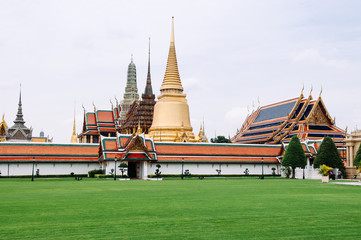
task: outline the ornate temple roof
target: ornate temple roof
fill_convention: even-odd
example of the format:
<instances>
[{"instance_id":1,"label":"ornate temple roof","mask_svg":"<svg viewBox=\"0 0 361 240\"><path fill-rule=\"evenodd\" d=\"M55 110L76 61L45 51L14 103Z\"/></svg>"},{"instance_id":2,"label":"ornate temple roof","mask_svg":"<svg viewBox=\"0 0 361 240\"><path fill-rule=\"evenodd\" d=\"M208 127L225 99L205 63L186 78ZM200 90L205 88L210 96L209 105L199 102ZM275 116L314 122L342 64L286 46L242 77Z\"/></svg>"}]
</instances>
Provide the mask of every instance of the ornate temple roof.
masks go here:
<instances>
[{"instance_id":1,"label":"ornate temple roof","mask_svg":"<svg viewBox=\"0 0 361 240\"><path fill-rule=\"evenodd\" d=\"M339 145L344 142L345 135L344 131L336 126L334 121L330 116L320 95L316 100L313 100L310 92L309 98L305 98L302 93L299 97L268 105L259 107L254 111L248 115L240 130L236 134L233 138L232 141L236 143L275 143L288 142L292 136L297 135L301 140L319 140L326 136L330 136Z\"/></svg>"},{"instance_id":2,"label":"ornate temple roof","mask_svg":"<svg viewBox=\"0 0 361 240\"><path fill-rule=\"evenodd\" d=\"M23 118L22 108L21 95L21 90L19 96L18 111L16 117L14 121L14 125L8 129L6 139L8 141L31 141L32 137L32 129L30 129L25 126L25 122Z\"/></svg>"},{"instance_id":3,"label":"ornate temple roof","mask_svg":"<svg viewBox=\"0 0 361 240\"><path fill-rule=\"evenodd\" d=\"M98 144L65 144L43 143L37 143L25 142L21 143L15 142L2 142L0 145L1 152L0 155L0 162L21 162L26 161L33 162L31 161L42 162L94 162L98 160L98 152L99 148Z\"/></svg>"},{"instance_id":4,"label":"ornate temple roof","mask_svg":"<svg viewBox=\"0 0 361 240\"><path fill-rule=\"evenodd\" d=\"M157 142L155 142L150 138L145 138L143 134L139 135L135 134L131 135L120 134L116 137L102 137L99 155L99 161L112 160L116 157L120 159L128 158L130 157L125 155L133 151L133 153L138 154L139 160L145 160L147 154L152 161L156 160L160 162L183 162L224 163L260 163L263 161L266 163L279 163L279 156L283 155L284 149L282 144L224 144L194 143Z\"/></svg>"},{"instance_id":5,"label":"ornate temple roof","mask_svg":"<svg viewBox=\"0 0 361 240\"><path fill-rule=\"evenodd\" d=\"M84 112L84 116L83 129L82 133L78 136L87 135L103 135L107 136L110 132L111 133L115 134L116 130L116 125L114 116L116 116L119 112L117 107L116 109L110 110L97 110L94 112Z\"/></svg>"}]
</instances>

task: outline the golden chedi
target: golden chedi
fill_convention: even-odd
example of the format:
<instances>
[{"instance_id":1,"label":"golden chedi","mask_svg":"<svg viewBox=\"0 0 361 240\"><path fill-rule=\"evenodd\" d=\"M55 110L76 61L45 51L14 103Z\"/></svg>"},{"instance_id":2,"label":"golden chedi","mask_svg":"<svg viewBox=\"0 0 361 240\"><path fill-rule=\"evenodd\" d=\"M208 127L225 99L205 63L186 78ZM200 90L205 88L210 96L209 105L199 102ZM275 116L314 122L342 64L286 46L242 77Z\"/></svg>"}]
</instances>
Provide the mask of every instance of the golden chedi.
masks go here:
<instances>
[{"instance_id":1,"label":"golden chedi","mask_svg":"<svg viewBox=\"0 0 361 240\"><path fill-rule=\"evenodd\" d=\"M149 135L156 141L186 142L193 142L197 141L194 136L190 121L189 110L188 104L186 98L186 94L183 93L183 89L178 70L175 47L174 34L174 18L172 18L172 28L170 46L166 70L160 91L162 93L158 96L158 100L155 105L152 125L149 131Z\"/></svg>"}]
</instances>

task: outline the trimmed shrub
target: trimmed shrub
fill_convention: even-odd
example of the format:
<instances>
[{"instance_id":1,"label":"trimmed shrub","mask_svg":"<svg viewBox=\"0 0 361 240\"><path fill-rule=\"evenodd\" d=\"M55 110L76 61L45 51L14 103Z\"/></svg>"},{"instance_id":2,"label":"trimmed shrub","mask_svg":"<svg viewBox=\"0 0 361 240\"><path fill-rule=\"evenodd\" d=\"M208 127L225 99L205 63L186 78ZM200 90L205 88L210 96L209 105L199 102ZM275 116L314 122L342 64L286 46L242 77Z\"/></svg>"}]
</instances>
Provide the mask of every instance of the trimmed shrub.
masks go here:
<instances>
[{"instance_id":1,"label":"trimmed shrub","mask_svg":"<svg viewBox=\"0 0 361 240\"><path fill-rule=\"evenodd\" d=\"M96 170L92 170L88 172L88 176L91 178L94 178L94 175L97 174L103 174L103 170L99 169L94 169Z\"/></svg>"}]
</instances>

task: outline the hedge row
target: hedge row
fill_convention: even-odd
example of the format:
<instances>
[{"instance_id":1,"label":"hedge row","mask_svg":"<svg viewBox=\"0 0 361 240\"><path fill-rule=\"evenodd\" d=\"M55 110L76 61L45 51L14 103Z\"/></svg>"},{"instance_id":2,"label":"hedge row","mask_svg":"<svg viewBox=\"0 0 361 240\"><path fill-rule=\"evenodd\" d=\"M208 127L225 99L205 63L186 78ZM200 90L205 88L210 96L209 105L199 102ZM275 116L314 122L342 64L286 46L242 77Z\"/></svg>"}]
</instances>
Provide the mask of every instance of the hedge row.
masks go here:
<instances>
[{"instance_id":1,"label":"hedge row","mask_svg":"<svg viewBox=\"0 0 361 240\"><path fill-rule=\"evenodd\" d=\"M235 174L225 175L221 175L203 174L192 174L188 176L184 175L183 176L184 178L195 177L223 177L221 178L228 177L258 177L262 176L261 174L253 175L239 175ZM173 177L171 178L177 177L181 178L181 174L163 174L158 177L164 178L171 177ZM264 174L265 177L279 177L282 175L276 174L277 175L268 174ZM157 178L157 176L152 174L153 175L148 175L149 178Z\"/></svg>"},{"instance_id":2,"label":"hedge row","mask_svg":"<svg viewBox=\"0 0 361 240\"><path fill-rule=\"evenodd\" d=\"M95 174L94 177L97 178L114 178L114 175L99 174ZM125 174L123 177L120 175L115 176L118 178L128 178L127 174L126 176Z\"/></svg>"},{"instance_id":3,"label":"hedge row","mask_svg":"<svg viewBox=\"0 0 361 240\"><path fill-rule=\"evenodd\" d=\"M34 178L59 178L76 177L86 177L89 175L85 174L72 174L74 175L69 174L67 175L37 175L39 176L34 175ZM0 178L30 178L33 176L29 175L17 175L13 176L0 176Z\"/></svg>"}]
</instances>

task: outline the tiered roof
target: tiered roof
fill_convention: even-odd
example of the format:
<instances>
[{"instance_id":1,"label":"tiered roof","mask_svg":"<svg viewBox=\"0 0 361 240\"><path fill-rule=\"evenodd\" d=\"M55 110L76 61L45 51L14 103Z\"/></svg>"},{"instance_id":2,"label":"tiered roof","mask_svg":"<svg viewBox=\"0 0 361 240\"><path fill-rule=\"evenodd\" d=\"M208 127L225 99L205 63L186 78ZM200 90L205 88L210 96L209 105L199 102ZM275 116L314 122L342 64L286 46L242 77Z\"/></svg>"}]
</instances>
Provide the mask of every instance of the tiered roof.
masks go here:
<instances>
[{"instance_id":1,"label":"tiered roof","mask_svg":"<svg viewBox=\"0 0 361 240\"><path fill-rule=\"evenodd\" d=\"M120 105L112 110L98 110L94 109L94 112L84 112L84 117L82 133L78 135L79 139L85 136L92 136L98 138L99 135L106 136L115 136L117 127L118 127L117 123L118 121L114 120L119 118L119 113ZM98 139L92 142L99 142Z\"/></svg>"},{"instance_id":2,"label":"tiered roof","mask_svg":"<svg viewBox=\"0 0 361 240\"><path fill-rule=\"evenodd\" d=\"M130 135L124 135L120 134L116 137L102 137L101 139L99 155L99 160L103 161L104 160L113 160L117 158L121 160L126 159L132 161L142 160L151 161L155 161L157 157L156 156L154 144L152 140L144 137L144 134L138 135L134 134Z\"/></svg>"},{"instance_id":3,"label":"tiered roof","mask_svg":"<svg viewBox=\"0 0 361 240\"><path fill-rule=\"evenodd\" d=\"M42 143L30 143L26 142L22 143L5 142L1 142L0 145L1 152L0 155L0 162L22 162L26 161L49 162L96 162L98 159L98 152L99 148L98 144L64 144Z\"/></svg>"},{"instance_id":4,"label":"tiered roof","mask_svg":"<svg viewBox=\"0 0 361 240\"><path fill-rule=\"evenodd\" d=\"M236 143L276 143L289 142L292 136L297 135L301 141L306 140L318 140L322 139L326 136L330 136L336 144L341 145L344 143L345 136L345 132L336 126L334 121L330 116L320 95L316 100L312 99L311 93L306 99L302 93L299 97L276 103L260 107L249 115L246 119L242 127L233 138L232 141Z\"/></svg>"},{"instance_id":5,"label":"tiered roof","mask_svg":"<svg viewBox=\"0 0 361 240\"><path fill-rule=\"evenodd\" d=\"M25 125L25 121L23 117L22 106L21 97L21 93L20 91L18 107L18 111L16 117L14 121L14 125L7 130L7 134L6 139L8 141L31 141L32 137L32 128L28 129Z\"/></svg>"},{"instance_id":6,"label":"tiered roof","mask_svg":"<svg viewBox=\"0 0 361 240\"><path fill-rule=\"evenodd\" d=\"M120 134L116 137L102 137L99 154L101 162L105 160L114 160L115 157L132 161L143 160L165 162L178 162L215 163L223 162L224 163L259 163L263 161L266 163L279 163L279 158L283 153L284 149L282 144L262 145L258 144L220 144L198 143L155 142L149 138L145 138L143 134L139 135L124 135ZM134 154L132 157L128 154Z\"/></svg>"}]
</instances>

